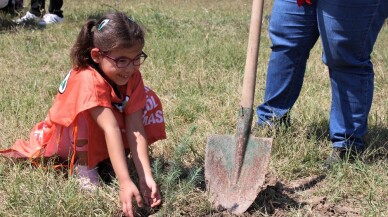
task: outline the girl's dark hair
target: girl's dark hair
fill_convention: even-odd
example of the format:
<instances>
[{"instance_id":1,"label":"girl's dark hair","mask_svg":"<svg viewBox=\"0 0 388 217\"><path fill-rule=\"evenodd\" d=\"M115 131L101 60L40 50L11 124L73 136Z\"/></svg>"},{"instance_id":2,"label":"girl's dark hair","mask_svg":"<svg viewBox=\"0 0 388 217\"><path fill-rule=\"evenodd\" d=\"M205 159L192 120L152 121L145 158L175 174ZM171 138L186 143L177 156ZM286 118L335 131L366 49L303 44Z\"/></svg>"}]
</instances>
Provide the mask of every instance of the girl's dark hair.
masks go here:
<instances>
[{"instance_id":1,"label":"girl's dark hair","mask_svg":"<svg viewBox=\"0 0 388 217\"><path fill-rule=\"evenodd\" d=\"M92 61L90 53L92 49L96 47L103 51L110 51L116 48L130 48L136 45L140 45L144 46L144 29L137 23L128 17L123 13L117 12L103 16L100 20L88 20L83 26L74 45L71 49L71 53L70 55L73 66L79 68L87 67L89 61Z\"/></svg>"}]
</instances>

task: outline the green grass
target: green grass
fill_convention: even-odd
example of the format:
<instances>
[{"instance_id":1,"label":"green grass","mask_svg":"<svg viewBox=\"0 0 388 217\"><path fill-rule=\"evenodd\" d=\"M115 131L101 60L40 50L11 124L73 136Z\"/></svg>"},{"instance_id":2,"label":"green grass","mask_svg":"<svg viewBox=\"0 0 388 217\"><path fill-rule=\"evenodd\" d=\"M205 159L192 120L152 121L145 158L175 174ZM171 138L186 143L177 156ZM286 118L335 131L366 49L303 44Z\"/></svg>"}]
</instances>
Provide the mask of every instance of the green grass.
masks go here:
<instances>
[{"instance_id":1,"label":"green grass","mask_svg":"<svg viewBox=\"0 0 388 217\"><path fill-rule=\"evenodd\" d=\"M208 202L208 195L204 188L203 169L207 137L212 134L234 134L236 125L246 52L251 1L157 0L128 1L116 0L111 3L102 0L88 1L64 1L65 23L41 29L34 25L13 27L8 16L0 15L0 66L0 148L10 147L18 138L27 139L31 129L36 122L43 120L53 100L60 82L70 68L69 50L75 40L81 26L86 19L98 17L114 9L126 12L144 25L147 30L145 52L150 56L141 69L145 83L158 93L163 103L167 124L167 139L151 146L154 173L163 194L163 205L157 210L138 210L139 215L150 213L160 216L215 216L228 215L214 210ZM387 164L388 150L388 50L388 27L386 22L377 41L372 55L375 71L375 91L373 104L369 119L369 132L365 140L369 146L362 161L340 164L327 174L320 167L331 151L331 145L328 139L328 121L330 106L330 86L327 70L321 61L321 48L319 42L312 50L307 68L304 86L299 98L292 111L292 128L276 131L264 130L257 135L270 135L274 140L269 169L265 185L250 209L243 215L264 216L276 215L291 216L388 216ZM0 216L115 216L120 213L117 183L106 185L95 194L85 193L79 190L74 179L68 178L62 172L32 167L24 162L12 162L0 157ZM255 105L259 104L263 97L267 64L270 51L270 43L268 35L268 22L265 18L263 23L256 88ZM264 16L270 16L271 2L266 1Z\"/></svg>"}]
</instances>

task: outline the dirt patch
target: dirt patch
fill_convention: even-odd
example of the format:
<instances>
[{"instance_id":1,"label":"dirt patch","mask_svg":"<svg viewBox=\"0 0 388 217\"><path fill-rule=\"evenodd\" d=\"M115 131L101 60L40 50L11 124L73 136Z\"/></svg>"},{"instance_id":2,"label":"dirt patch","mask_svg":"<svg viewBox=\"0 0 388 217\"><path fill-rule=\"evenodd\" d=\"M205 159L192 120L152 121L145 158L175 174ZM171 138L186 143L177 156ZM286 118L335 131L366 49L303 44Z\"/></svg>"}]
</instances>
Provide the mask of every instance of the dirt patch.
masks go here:
<instances>
[{"instance_id":1,"label":"dirt patch","mask_svg":"<svg viewBox=\"0 0 388 217\"><path fill-rule=\"evenodd\" d=\"M325 196L314 196L314 192L318 190L322 181L325 179L325 175L315 176L304 178L287 183L277 180L275 176L269 174L266 178L266 183L263 185L262 190L250 208L243 214L238 216L269 216L267 215L278 217L289 216L291 211L295 211L298 215L305 216L343 216L352 217L361 216L360 212L353 208L342 205L349 203L337 204L329 202ZM237 216L225 211L224 212L214 213L210 216Z\"/></svg>"},{"instance_id":2,"label":"dirt patch","mask_svg":"<svg viewBox=\"0 0 388 217\"><path fill-rule=\"evenodd\" d=\"M356 216L361 216L358 211L350 207L344 206L340 204L335 204L328 201L326 197L322 196L313 196L315 191L320 188L321 182L325 179L326 175L313 176L297 180L287 183L278 181L275 177L269 174L267 178L268 182L263 187L263 191L258 196L252 208L248 212L252 215L257 215L258 213L269 214L272 216L287 216L290 210L295 210L304 216L347 216L351 217Z\"/></svg>"}]
</instances>

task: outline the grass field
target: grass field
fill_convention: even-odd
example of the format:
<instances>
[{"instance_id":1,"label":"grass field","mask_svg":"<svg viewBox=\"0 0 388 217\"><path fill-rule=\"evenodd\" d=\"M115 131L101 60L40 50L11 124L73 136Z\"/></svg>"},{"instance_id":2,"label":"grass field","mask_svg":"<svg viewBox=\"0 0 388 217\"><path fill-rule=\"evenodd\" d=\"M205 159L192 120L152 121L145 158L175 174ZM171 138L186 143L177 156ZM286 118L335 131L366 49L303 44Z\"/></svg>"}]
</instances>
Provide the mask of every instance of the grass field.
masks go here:
<instances>
[{"instance_id":1,"label":"grass field","mask_svg":"<svg viewBox=\"0 0 388 217\"><path fill-rule=\"evenodd\" d=\"M27 139L30 131L36 122L43 120L53 100L60 82L70 68L69 51L84 21L89 18L97 18L106 13L117 9L131 15L147 29L145 52L150 56L141 68L145 84L157 92L163 104L167 127L167 140L158 142L151 147L154 174L162 193L163 204L156 210L142 209L137 210L138 216L227 216L232 215L212 208L204 184L204 160L207 137L212 134L234 134L235 130L243 77L249 25L251 1L159 0L134 0L92 1L81 0L77 1L65 1L63 7L65 20L62 24L39 28L35 25L13 26L10 16L1 14L0 22L0 149L8 148L18 139ZM369 131L366 138L368 148L360 160L350 163L342 163L326 173L321 167L324 160L331 152L331 145L328 139L328 122L330 106L330 85L327 70L321 61L321 47L319 43L312 50L307 68L304 86L297 102L292 111L292 127L274 132L267 130L257 132L257 136L270 135L274 140L269 169L262 191L244 216L388 216L388 73L388 23L386 22L379 36L372 55L375 71L375 91L373 104L369 119ZM34 168L25 162L13 162L0 157L0 216L119 216L120 212L116 182L104 186L95 193L85 193L78 188L76 181L62 172L50 169ZM267 30L272 1L266 1L257 76L255 105L259 104L263 97L267 64L270 51L270 43Z\"/></svg>"}]
</instances>

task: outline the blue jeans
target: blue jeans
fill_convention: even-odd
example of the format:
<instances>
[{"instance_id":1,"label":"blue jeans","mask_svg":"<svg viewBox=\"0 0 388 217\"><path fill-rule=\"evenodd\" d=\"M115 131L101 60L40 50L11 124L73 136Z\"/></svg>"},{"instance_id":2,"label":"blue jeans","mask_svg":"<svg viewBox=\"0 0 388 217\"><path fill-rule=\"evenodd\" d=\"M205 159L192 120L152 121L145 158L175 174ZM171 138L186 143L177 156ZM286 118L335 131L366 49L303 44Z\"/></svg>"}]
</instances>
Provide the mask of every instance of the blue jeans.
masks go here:
<instances>
[{"instance_id":1,"label":"blue jeans","mask_svg":"<svg viewBox=\"0 0 388 217\"><path fill-rule=\"evenodd\" d=\"M330 117L330 138L334 147L347 147L354 146L359 149L363 148L362 139L367 130L367 121L372 102L374 85L374 72L370 56L377 37L388 15L388 5L387 0L313 0L313 5L306 5L298 7L295 0L275 0L273 7L270 21L269 32L272 43L272 50L268 67L264 102L257 107L258 125L273 124L277 121L288 117L289 112L299 96L302 87L306 64L310 52L320 35L323 49L322 61L328 66L332 92L332 97Z\"/></svg>"}]
</instances>

